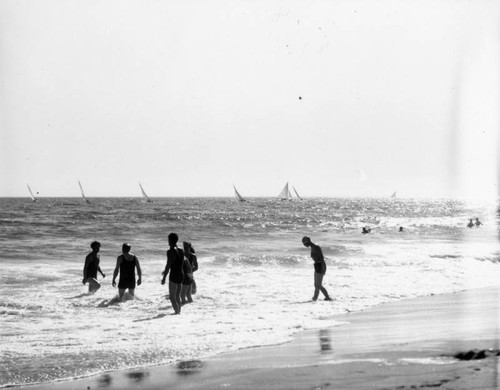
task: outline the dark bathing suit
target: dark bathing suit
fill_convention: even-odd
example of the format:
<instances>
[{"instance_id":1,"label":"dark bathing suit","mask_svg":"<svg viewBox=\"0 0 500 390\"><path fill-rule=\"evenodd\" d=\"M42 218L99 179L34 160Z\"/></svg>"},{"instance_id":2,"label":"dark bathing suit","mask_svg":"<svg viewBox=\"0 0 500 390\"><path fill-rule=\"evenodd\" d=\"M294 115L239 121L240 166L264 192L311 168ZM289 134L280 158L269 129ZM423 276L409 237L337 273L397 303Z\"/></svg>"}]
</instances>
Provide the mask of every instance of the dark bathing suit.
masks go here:
<instances>
[{"instance_id":1,"label":"dark bathing suit","mask_svg":"<svg viewBox=\"0 0 500 390\"><path fill-rule=\"evenodd\" d=\"M86 277L88 278L92 278L97 279L97 274L100 261L99 257L97 256L92 253L88 255L92 257L92 261L88 263Z\"/></svg>"},{"instance_id":2,"label":"dark bathing suit","mask_svg":"<svg viewBox=\"0 0 500 390\"><path fill-rule=\"evenodd\" d=\"M176 249L174 248L171 262L170 269L169 281L173 283L180 284L182 283L184 278L183 267L184 252L180 249Z\"/></svg>"},{"instance_id":3,"label":"dark bathing suit","mask_svg":"<svg viewBox=\"0 0 500 390\"><path fill-rule=\"evenodd\" d=\"M194 254L190 253L185 255L187 259L188 259L190 264L192 268L193 273L194 272L198 270L198 267L197 258Z\"/></svg>"},{"instance_id":4,"label":"dark bathing suit","mask_svg":"<svg viewBox=\"0 0 500 390\"><path fill-rule=\"evenodd\" d=\"M324 269L324 270L326 274L326 264L323 260L323 262L315 262L314 264L314 268L316 273L320 273L322 274L324 273L323 270ZM323 263L324 264L324 268L323 267Z\"/></svg>"},{"instance_id":5,"label":"dark bathing suit","mask_svg":"<svg viewBox=\"0 0 500 390\"><path fill-rule=\"evenodd\" d=\"M135 268L137 260L135 254L133 260L129 261L125 259L125 257L121 254L122 260L120 266L120 278L118 286L119 289L135 289L136 285L135 274Z\"/></svg>"}]
</instances>

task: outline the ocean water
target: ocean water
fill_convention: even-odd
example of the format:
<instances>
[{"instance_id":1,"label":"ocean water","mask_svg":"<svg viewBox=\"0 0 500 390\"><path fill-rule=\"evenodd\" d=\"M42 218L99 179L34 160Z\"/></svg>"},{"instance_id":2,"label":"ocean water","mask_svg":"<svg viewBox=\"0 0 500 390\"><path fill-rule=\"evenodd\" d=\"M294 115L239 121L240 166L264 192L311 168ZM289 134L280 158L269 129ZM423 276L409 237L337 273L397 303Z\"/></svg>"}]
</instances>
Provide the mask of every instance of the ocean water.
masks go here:
<instances>
[{"instance_id":1,"label":"ocean water","mask_svg":"<svg viewBox=\"0 0 500 390\"><path fill-rule=\"evenodd\" d=\"M411 297L450 292L498 284L500 277L497 205L450 200L375 199L309 199L302 201L281 202L273 199L252 199L248 204L222 198L162 198L148 204L134 198L96 198L88 205L76 198L42 198L36 203L23 199L2 198L0 204L0 386L45 382L90 375L110 370L204 358L219 353L246 347L283 343L301 330L339 325L332 315L364 309L382 303ZM191 241L196 250L200 268L195 274L198 290L193 303L183 307L181 316L175 316L167 297L167 286L160 285L161 273L166 263L167 235L176 231L182 240ZM136 299L116 300L117 290L110 286L114 267L123 242L129 242L143 269L143 284L136 289ZM300 242L305 234L322 247L328 268L323 283L335 300L311 302L313 291L313 264L308 251ZM81 282L84 260L92 240L101 241L101 267L106 275L98 292L90 296ZM478 228L467 229L468 218L479 217L484 225ZM372 226L371 234L361 235L361 226Z\"/></svg>"}]
</instances>

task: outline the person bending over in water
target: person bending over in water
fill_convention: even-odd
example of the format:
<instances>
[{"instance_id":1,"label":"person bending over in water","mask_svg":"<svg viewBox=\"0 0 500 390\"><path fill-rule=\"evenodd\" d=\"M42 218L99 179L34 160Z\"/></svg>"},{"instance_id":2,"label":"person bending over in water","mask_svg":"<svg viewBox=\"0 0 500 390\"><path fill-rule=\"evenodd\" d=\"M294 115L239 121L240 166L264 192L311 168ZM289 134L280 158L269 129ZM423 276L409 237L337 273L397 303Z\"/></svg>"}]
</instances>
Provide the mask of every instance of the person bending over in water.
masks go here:
<instances>
[{"instance_id":1,"label":"person bending over in water","mask_svg":"<svg viewBox=\"0 0 500 390\"><path fill-rule=\"evenodd\" d=\"M318 298L320 290L325 297L325 300L331 300L331 299L327 291L322 285L322 281L324 276L326 272L326 265L322 251L320 247L312 242L310 238L305 235L302 239L303 245L311 248L311 257L314 261L314 285L315 289L313 299L311 300L316 301Z\"/></svg>"},{"instance_id":2,"label":"person bending over in water","mask_svg":"<svg viewBox=\"0 0 500 390\"><path fill-rule=\"evenodd\" d=\"M128 289L131 296L134 297L136 284L135 275L135 269L137 268L138 279L137 280L137 285L141 285L142 273L138 258L134 254L130 253L131 246L125 242L122 246L122 255L118 256L113 276L112 286L116 288L116 278L120 273L120 277L118 285L119 293L119 297L122 299L126 289Z\"/></svg>"},{"instance_id":3,"label":"person bending over in water","mask_svg":"<svg viewBox=\"0 0 500 390\"><path fill-rule=\"evenodd\" d=\"M105 275L102 271L100 267L100 257L99 253L101 244L97 241L93 241L90 245L92 252L87 255L85 261L83 272L83 278L82 282L84 285L88 282L89 283L88 290L89 293L93 293L98 290L101 286L97 281L97 271L101 274L104 279Z\"/></svg>"},{"instance_id":4,"label":"person bending over in water","mask_svg":"<svg viewBox=\"0 0 500 390\"><path fill-rule=\"evenodd\" d=\"M181 296L182 284L184 277L183 269L184 253L181 249L177 248L178 236L176 233L170 233L168 237L168 241L170 249L166 251L167 259L166 267L162 273L163 277L161 283L164 286L166 278L170 272L169 281L169 298L172 304L175 314L180 314L181 310Z\"/></svg>"},{"instance_id":5,"label":"person bending over in water","mask_svg":"<svg viewBox=\"0 0 500 390\"><path fill-rule=\"evenodd\" d=\"M477 227L481 226L482 224L482 222L478 219L480 218L476 218L475 225Z\"/></svg>"},{"instance_id":6,"label":"person bending over in water","mask_svg":"<svg viewBox=\"0 0 500 390\"><path fill-rule=\"evenodd\" d=\"M474 225L473 221L474 220L470 219L468 224L467 225L468 228L472 228Z\"/></svg>"}]
</instances>

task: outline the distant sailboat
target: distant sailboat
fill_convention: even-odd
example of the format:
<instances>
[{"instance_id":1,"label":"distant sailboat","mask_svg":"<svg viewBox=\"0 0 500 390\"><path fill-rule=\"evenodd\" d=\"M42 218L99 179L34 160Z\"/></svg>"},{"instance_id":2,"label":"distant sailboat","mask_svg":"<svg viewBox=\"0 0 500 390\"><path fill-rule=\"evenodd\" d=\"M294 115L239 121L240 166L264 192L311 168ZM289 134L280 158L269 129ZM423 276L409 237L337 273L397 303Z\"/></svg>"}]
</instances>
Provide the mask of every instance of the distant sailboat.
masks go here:
<instances>
[{"instance_id":1,"label":"distant sailboat","mask_svg":"<svg viewBox=\"0 0 500 390\"><path fill-rule=\"evenodd\" d=\"M282 190L277 197L281 200L290 200L292 199L292 195L289 189L289 188L288 181Z\"/></svg>"},{"instance_id":2,"label":"distant sailboat","mask_svg":"<svg viewBox=\"0 0 500 390\"><path fill-rule=\"evenodd\" d=\"M79 180L78 182L81 192L82 197L85 203L89 204L91 203L85 196L83 188Z\"/></svg>"},{"instance_id":3,"label":"distant sailboat","mask_svg":"<svg viewBox=\"0 0 500 390\"><path fill-rule=\"evenodd\" d=\"M391 198L396 198L397 196L397 191L393 192L393 194L391 196Z\"/></svg>"},{"instance_id":4,"label":"distant sailboat","mask_svg":"<svg viewBox=\"0 0 500 390\"><path fill-rule=\"evenodd\" d=\"M152 201L145 192L140 182L139 183L139 184L143 197L146 202L152 202Z\"/></svg>"},{"instance_id":5,"label":"distant sailboat","mask_svg":"<svg viewBox=\"0 0 500 390\"><path fill-rule=\"evenodd\" d=\"M293 189L296 195L299 200L303 200L302 199L298 193L294 186L292 186Z\"/></svg>"},{"instance_id":6,"label":"distant sailboat","mask_svg":"<svg viewBox=\"0 0 500 390\"><path fill-rule=\"evenodd\" d=\"M31 198L33 202L37 202L37 200L35 196L34 196L32 191L29 185L27 183L27 187L30 194Z\"/></svg>"},{"instance_id":7,"label":"distant sailboat","mask_svg":"<svg viewBox=\"0 0 500 390\"><path fill-rule=\"evenodd\" d=\"M242 197L239 193L234 185L233 186L235 194L235 196L238 202L247 202L247 200Z\"/></svg>"}]
</instances>

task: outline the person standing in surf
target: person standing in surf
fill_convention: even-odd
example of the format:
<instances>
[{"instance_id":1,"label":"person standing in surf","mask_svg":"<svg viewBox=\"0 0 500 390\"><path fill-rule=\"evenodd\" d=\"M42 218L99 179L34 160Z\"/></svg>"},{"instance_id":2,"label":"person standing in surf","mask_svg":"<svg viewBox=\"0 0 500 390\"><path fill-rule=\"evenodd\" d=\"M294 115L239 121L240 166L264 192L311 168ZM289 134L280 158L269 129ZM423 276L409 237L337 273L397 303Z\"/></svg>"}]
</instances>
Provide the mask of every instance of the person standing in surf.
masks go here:
<instances>
[{"instance_id":1,"label":"person standing in surf","mask_svg":"<svg viewBox=\"0 0 500 390\"><path fill-rule=\"evenodd\" d=\"M101 286L97 279L97 275L98 271L105 279L105 275L102 271L100 267L100 257L99 253L101 244L97 241L93 241L90 245L92 252L87 255L85 261L83 272L83 278L82 283L85 285L88 281L88 292L93 293L97 291Z\"/></svg>"},{"instance_id":2,"label":"person standing in surf","mask_svg":"<svg viewBox=\"0 0 500 390\"><path fill-rule=\"evenodd\" d=\"M194 272L198 270L198 266L197 257L195 254L195 250L190 242L183 242L183 247L185 256L189 262L190 263L193 275L192 280L190 292L192 295L196 294L197 288L196 283L194 277Z\"/></svg>"},{"instance_id":3,"label":"person standing in surf","mask_svg":"<svg viewBox=\"0 0 500 390\"><path fill-rule=\"evenodd\" d=\"M184 255L183 250L177 247L178 237L177 233L170 233L168 237L168 241L170 249L166 251L167 261L164 271L162 273L163 277L162 278L161 284L164 285L168 274L170 273L169 278L169 298L172 304L175 314L180 314L181 310L181 298L182 284L184 277L183 267Z\"/></svg>"},{"instance_id":4,"label":"person standing in surf","mask_svg":"<svg viewBox=\"0 0 500 390\"><path fill-rule=\"evenodd\" d=\"M315 301L318 299L319 293L321 291L325 297L325 300L330 301L331 299L326 289L322 285L322 281L324 276L326 272L326 265L322 251L320 247L312 242L310 238L305 235L302 239L303 245L311 248L311 257L314 261L314 285L315 289L314 294L312 300Z\"/></svg>"},{"instance_id":5,"label":"person standing in surf","mask_svg":"<svg viewBox=\"0 0 500 390\"><path fill-rule=\"evenodd\" d=\"M191 290L193 281L193 272L191 264L187 256L185 245L184 248L184 254L185 256L183 260L183 279L181 289L181 306L187 303L191 303L193 302L191 294Z\"/></svg>"},{"instance_id":6,"label":"person standing in surf","mask_svg":"<svg viewBox=\"0 0 500 390\"><path fill-rule=\"evenodd\" d=\"M116 288L116 279L119 273L120 277L118 285L119 296L122 300L126 289L128 289L131 296L134 297L136 284L135 274L135 270L137 267L137 273L138 277L137 281L137 285L141 285L142 281L142 272L138 258L132 253L130 253L131 246L125 242L122 246L122 255L118 256L113 276L112 286Z\"/></svg>"}]
</instances>

